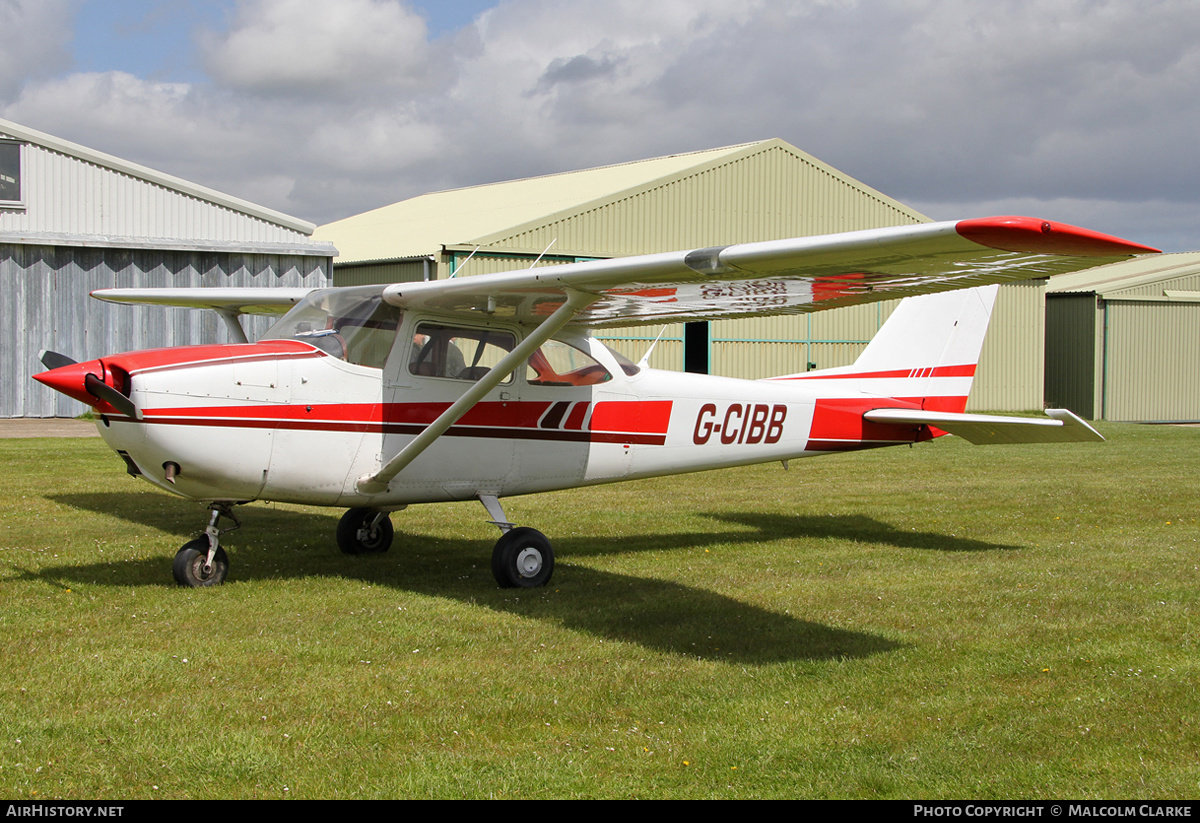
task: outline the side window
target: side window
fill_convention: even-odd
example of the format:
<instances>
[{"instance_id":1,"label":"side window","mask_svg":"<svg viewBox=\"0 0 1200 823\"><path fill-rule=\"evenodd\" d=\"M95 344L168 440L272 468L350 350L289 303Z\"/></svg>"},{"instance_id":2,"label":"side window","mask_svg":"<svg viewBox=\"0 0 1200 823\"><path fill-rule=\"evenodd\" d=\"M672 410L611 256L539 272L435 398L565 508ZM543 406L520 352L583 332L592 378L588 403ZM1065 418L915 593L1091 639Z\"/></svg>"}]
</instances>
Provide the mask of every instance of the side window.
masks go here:
<instances>
[{"instance_id":1,"label":"side window","mask_svg":"<svg viewBox=\"0 0 1200 823\"><path fill-rule=\"evenodd\" d=\"M480 379L516 345L515 337L510 332L468 328L432 323L420 323L414 336L409 365L410 372L415 375L474 381Z\"/></svg>"},{"instance_id":2,"label":"side window","mask_svg":"<svg viewBox=\"0 0 1200 823\"><path fill-rule=\"evenodd\" d=\"M531 356L527 362L526 381L529 385L542 386L583 386L599 384L611 380L612 376L607 369L588 354L579 349L557 340L550 340Z\"/></svg>"}]
</instances>

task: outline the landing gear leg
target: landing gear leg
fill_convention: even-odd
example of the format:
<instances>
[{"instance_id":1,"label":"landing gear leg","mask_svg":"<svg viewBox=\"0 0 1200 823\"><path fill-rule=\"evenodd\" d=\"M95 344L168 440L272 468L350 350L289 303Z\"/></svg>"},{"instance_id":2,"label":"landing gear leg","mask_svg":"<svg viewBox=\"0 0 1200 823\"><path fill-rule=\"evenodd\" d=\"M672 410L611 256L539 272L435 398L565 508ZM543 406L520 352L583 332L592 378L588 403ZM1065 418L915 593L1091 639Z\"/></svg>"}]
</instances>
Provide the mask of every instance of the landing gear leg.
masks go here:
<instances>
[{"instance_id":1,"label":"landing gear leg","mask_svg":"<svg viewBox=\"0 0 1200 823\"><path fill-rule=\"evenodd\" d=\"M241 527L240 521L233 513L231 503L214 502L208 507L211 513L205 535L189 542L180 548L173 562L173 575L179 586L202 587L220 585L226 579L229 565L228 557L219 544L220 535ZM234 526L224 529L218 527L219 520L223 515L234 522Z\"/></svg>"},{"instance_id":2,"label":"landing gear leg","mask_svg":"<svg viewBox=\"0 0 1200 823\"><path fill-rule=\"evenodd\" d=\"M492 522L504 533L493 549L492 568L494 577L501 588L531 588L545 585L551 578L554 566L554 554L550 543L544 534L532 528L516 526L507 520L497 498L490 495L480 495L479 499L492 517Z\"/></svg>"}]
</instances>

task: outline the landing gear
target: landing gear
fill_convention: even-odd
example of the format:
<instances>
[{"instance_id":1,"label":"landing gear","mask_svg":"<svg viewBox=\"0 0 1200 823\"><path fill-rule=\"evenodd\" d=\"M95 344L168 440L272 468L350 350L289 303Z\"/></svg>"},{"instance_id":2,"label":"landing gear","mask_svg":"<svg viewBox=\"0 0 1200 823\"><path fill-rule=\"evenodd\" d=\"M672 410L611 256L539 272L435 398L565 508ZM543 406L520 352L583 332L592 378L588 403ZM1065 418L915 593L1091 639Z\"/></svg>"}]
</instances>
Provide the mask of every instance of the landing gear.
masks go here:
<instances>
[{"instance_id":1,"label":"landing gear","mask_svg":"<svg viewBox=\"0 0 1200 823\"><path fill-rule=\"evenodd\" d=\"M344 554L352 555L383 553L389 549L394 537L394 530L387 513L366 508L355 508L347 511L339 521L336 534L338 546Z\"/></svg>"},{"instance_id":2,"label":"landing gear","mask_svg":"<svg viewBox=\"0 0 1200 823\"><path fill-rule=\"evenodd\" d=\"M184 544L177 553L173 563L173 577L179 585L191 587L205 587L219 585L225 581L229 566L228 556L218 543L220 535L239 528L241 524L232 511L232 504L215 502L208 507L211 513L205 535ZM223 515L235 523L227 529L218 529L219 520Z\"/></svg>"},{"instance_id":3,"label":"landing gear","mask_svg":"<svg viewBox=\"0 0 1200 823\"><path fill-rule=\"evenodd\" d=\"M219 585L223 583L228 573L229 561L224 549L218 547L210 563L208 558L209 542L207 537L201 537L187 543L178 552L173 563L173 574L176 582L183 586L202 587Z\"/></svg>"},{"instance_id":4,"label":"landing gear","mask_svg":"<svg viewBox=\"0 0 1200 823\"><path fill-rule=\"evenodd\" d=\"M492 562L493 575L501 588L531 588L545 585L553 575L554 555L549 541L544 534L532 528L520 527L507 531L495 545Z\"/></svg>"},{"instance_id":5,"label":"landing gear","mask_svg":"<svg viewBox=\"0 0 1200 823\"><path fill-rule=\"evenodd\" d=\"M501 529L503 535L494 547L492 562L493 575L500 588L531 588L545 585L552 577L554 566L554 554L548 538L537 530L527 527L518 527L507 521L497 498L491 495L480 495L479 499L492 517L492 523Z\"/></svg>"}]
</instances>

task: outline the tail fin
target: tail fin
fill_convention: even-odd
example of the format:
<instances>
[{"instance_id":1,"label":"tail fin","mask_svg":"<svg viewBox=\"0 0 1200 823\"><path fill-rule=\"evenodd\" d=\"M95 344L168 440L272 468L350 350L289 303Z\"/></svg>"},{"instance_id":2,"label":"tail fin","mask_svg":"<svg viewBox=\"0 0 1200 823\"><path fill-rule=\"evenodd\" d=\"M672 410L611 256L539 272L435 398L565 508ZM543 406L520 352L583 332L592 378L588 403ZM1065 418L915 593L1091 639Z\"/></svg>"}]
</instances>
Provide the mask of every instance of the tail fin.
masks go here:
<instances>
[{"instance_id":1,"label":"tail fin","mask_svg":"<svg viewBox=\"0 0 1200 823\"><path fill-rule=\"evenodd\" d=\"M999 287L993 285L905 298L852 366L814 371L775 379L812 381L817 385L828 386L831 394L845 397L853 394L902 399L927 410L962 412L965 408Z\"/></svg>"}]
</instances>

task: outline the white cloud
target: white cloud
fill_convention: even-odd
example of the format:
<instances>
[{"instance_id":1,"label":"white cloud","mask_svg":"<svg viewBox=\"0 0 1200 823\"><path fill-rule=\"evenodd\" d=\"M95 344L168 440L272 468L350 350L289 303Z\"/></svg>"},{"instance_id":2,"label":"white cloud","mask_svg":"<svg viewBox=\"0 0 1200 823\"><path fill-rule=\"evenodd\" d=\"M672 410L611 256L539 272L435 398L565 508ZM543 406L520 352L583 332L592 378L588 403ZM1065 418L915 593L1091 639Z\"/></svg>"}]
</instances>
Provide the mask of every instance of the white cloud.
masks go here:
<instances>
[{"instance_id":1,"label":"white cloud","mask_svg":"<svg viewBox=\"0 0 1200 823\"><path fill-rule=\"evenodd\" d=\"M357 92L384 89L419 89L431 77L433 52L427 41L425 20L401 3L378 0L254 0L242 4L229 31L204 33L201 42L205 65L212 77L227 88L261 94L323 95L332 94L358 96Z\"/></svg>"},{"instance_id":2,"label":"white cloud","mask_svg":"<svg viewBox=\"0 0 1200 823\"><path fill-rule=\"evenodd\" d=\"M12 99L27 80L67 68L71 62L68 47L71 38L70 15L78 0L0 0L0 103Z\"/></svg>"},{"instance_id":3,"label":"white cloud","mask_svg":"<svg viewBox=\"0 0 1200 823\"><path fill-rule=\"evenodd\" d=\"M455 35L430 43L424 21L400 0L241 0L227 30L203 32L197 41L209 81L175 85L113 72L21 81L21 94L0 115L321 223L428 191L779 136L891 196L946 217L978 215L977 209L1006 203L1051 209L1041 217L1073 220L1093 203L1102 229L1119 232L1122 203L1133 213L1165 215L1171 202L1182 216L1200 212L1200 170L1194 136L1200 128L1200 17L1186 0L996 0L988 4L943 0L817 0L789 3L723 0L505 0ZM62 30L48 12L37 31ZM1190 245L1200 248L1200 225Z\"/></svg>"}]
</instances>

